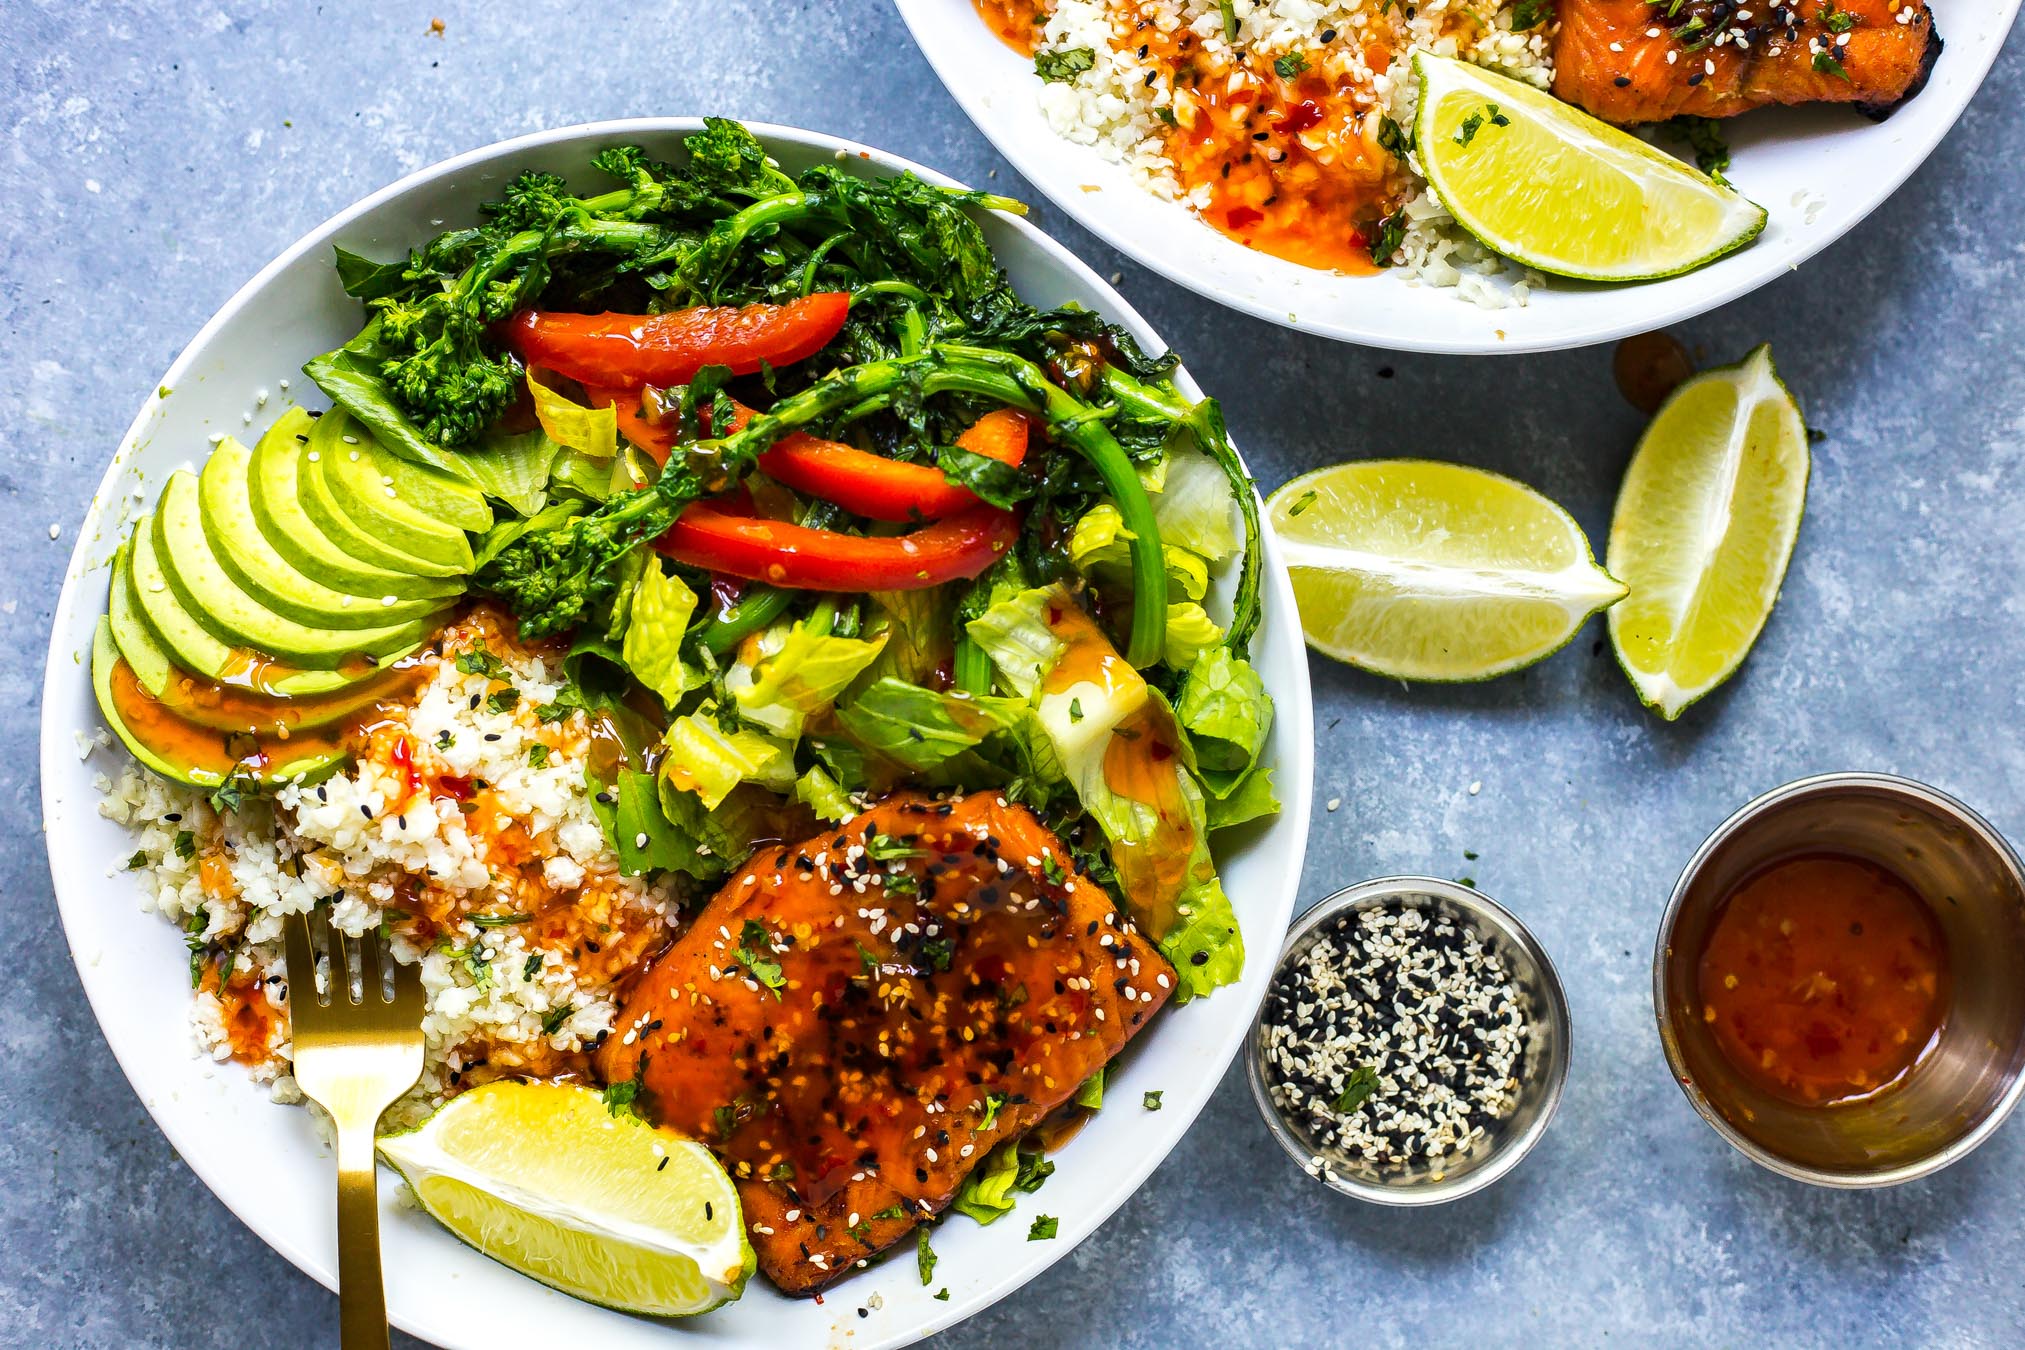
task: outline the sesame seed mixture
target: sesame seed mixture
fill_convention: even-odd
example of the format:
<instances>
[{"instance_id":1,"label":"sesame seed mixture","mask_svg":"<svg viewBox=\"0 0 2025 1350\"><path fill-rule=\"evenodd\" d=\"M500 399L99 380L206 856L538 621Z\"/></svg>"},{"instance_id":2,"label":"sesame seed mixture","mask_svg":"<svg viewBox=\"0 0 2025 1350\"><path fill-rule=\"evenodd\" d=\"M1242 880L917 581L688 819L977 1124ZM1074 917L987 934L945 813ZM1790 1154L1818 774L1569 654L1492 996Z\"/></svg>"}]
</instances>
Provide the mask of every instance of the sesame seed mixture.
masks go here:
<instances>
[{"instance_id":1,"label":"sesame seed mixture","mask_svg":"<svg viewBox=\"0 0 2025 1350\"><path fill-rule=\"evenodd\" d=\"M1416 906L1397 902L1372 909L1347 911L1320 928L1306 950L1277 973L1268 995L1262 1031L1267 1082L1273 1100L1317 1152L1309 1171L1330 1177L1343 1170L1396 1169L1427 1161L1439 1171L1443 1160L1464 1153L1517 1104L1516 1069L1525 1050L1529 1025L1522 995L1500 957L1469 927Z\"/></svg>"}]
</instances>

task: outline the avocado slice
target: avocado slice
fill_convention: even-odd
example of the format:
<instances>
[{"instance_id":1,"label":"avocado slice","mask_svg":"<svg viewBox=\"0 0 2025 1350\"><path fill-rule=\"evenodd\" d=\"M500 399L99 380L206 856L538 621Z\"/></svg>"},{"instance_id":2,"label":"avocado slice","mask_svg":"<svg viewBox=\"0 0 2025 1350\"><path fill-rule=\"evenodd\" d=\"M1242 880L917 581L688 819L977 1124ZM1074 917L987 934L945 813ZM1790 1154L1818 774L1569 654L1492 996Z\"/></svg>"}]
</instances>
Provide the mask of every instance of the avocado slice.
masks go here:
<instances>
[{"instance_id":1,"label":"avocado slice","mask_svg":"<svg viewBox=\"0 0 2025 1350\"><path fill-rule=\"evenodd\" d=\"M352 433L361 436L364 466L381 486L380 497L385 498L385 487L393 487L400 503L415 510L433 522L442 522L465 532L482 533L494 523L494 512L481 489L434 469L402 458L354 423Z\"/></svg>"},{"instance_id":2,"label":"avocado slice","mask_svg":"<svg viewBox=\"0 0 2025 1350\"><path fill-rule=\"evenodd\" d=\"M128 555L132 545L130 540L121 543L113 558L107 619L118 653L127 663L143 689L151 696L159 698L175 673L171 659L156 640L139 614L133 590L131 570Z\"/></svg>"},{"instance_id":3,"label":"avocado slice","mask_svg":"<svg viewBox=\"0 0 2025 1350\"><path fill-rule=\"evenodd\" d=\"M338 629L303 624L278 614L247 593L224 572L205 535L199 505L197 476L185 470L170 475L153 518L155 556L182 607L217 637L301 667L331 670L361 655L377 658L412 645L433 630L428 617L368 628Z\"/></svg>"},{"instance_id":4,"label":"avocado slice","mask_svg":"<svg viewBox=\"0 0 2025 1350\"><path fill-rule=\"evenodd\" d=\"M116 644L110 618L100 618L94 637L92 667L94 691L104 720L141 764L166 778L201 788L218 788L236 771L269 784L323 776L347 757L327 744L290 753L286 759L273 762L241 762L226 747L227 736L218 729L191 724L167 709L147 703L148 695L139 685L136 672L127 667ZM257 736L253 739L263 752L280 752L287 742ZM125 714L121 704L134 709L149 707L152 715L145 720Z\"/></svg>"},{"instance_id":5,"label":"avocado slice","mask_svg":"<svg viewBox=\"0 0 2025 1350\"><path fill-rule=\"evenodd\" d=\"M332 692L359 682L418 646L430 631L422 625L418 637L404 648L389 653L376 664L366 659L348 663L336 669L290 670L267 660L261 653L228 645L191 615L167 580L155 551L153 517L139 521L131 537L127 560L133 597L149 632L175 665L199 677L281 697L308 697Z\"/></svg>"},{"instance_id":6,"label":"avocado slice","mask_svg":"<svg viewBox=\"0 0 2025 1350\"><path fill-rule=\"evenodd\" d=\"M341 502L331 483L333 465L363 463L363 436L346 414L334 409L319 419L307 442L298 449L297 486L303 510L326 536L354 557L384 568L428 576L464 576L472 570L473 559L467 538L453 527L438 527L444 533L430 538L407 528L413 523L391 511L363 511L354 516ZM370 494L360 493L355 500L370 504Z\"/></svg>"},{"instance_id":7,"label":"avocado slice","mask_svg":"<svg viewBox=\"0 0 2025 1350\"><path fill-rule=\"evenodd\" d=\"M224 572L252 597L282 616L312 626L333 629L357 629L397 623L438 613L452 596L403 597L390 594L360 595L321 583L292 566L262 535L252 509L248 476L251 454L244 445L227 436L214 450L199 477L199 509L204 535Z\"/></svg>"},{"instance_id":8,"label":"avocado slice","mask_svg":"<svg viewBox=\"0 0 2025 1350\"><path fill-rule=\"evenodd\" d=\"M458 594L463 588L462 575L451 578L420 575L406 569L394 570L354 557L325 535L303 510L298 484L299 455L316 422L301 408L292 408L283 413L253 447L248 466L249 497L256 524L267 544L293 568L335 589L367 597L423 598Z\"/></svg>"}]
</instances>

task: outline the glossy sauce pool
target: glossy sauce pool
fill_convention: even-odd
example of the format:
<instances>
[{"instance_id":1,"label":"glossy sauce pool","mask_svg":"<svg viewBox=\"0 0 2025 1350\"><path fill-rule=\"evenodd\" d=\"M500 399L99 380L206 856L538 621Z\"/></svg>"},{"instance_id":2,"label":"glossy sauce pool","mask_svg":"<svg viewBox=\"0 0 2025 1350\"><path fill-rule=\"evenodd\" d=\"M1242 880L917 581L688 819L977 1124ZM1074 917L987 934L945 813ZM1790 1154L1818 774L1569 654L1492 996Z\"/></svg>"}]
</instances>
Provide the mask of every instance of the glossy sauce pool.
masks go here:
<instances>
[{"instance_id":1,"label":"glossy sauce pool","mask_svg":"<svg viewBox=\"0 0 2025 1350\"><path fill-rule=\"evenodd\" d=\"M1698 960L1696 1001L1721 1053L1749 1082L1780 1099L1805 1107L1826 1107L1862 1100L1901 1084L1938 1040L1950 996L1946 940L1928 904L1902 878L1875 863L1843 855L1814 854L1774 862L1748 877L1723 901Z\"/></svg>"}]
</instances>

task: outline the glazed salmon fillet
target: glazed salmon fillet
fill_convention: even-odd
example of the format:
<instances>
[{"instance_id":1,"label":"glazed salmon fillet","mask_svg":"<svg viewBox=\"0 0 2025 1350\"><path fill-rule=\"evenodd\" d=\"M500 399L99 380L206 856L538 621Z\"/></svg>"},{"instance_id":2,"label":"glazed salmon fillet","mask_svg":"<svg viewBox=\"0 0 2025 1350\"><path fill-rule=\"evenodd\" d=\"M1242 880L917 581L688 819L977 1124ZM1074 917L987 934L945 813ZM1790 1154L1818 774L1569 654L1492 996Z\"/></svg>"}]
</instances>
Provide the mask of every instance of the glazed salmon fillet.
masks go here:
<instances>
[{"instance_id":1,"label":"glazed salmon fillet","mask_svg":"<svg viewBox=\"0 0 2025 1350\"><path fill-rule=\"evenodd\" d=\"M638 1081L636 1100L648 1118L709 1144L734 1175L760 1268L787 1293L813 1294L948 1206L966 1176L999 1142L1015 1138L1068 1098L1146 1023L1174 989L1174 969L1120 914L1103 888L1077 873L1066 850L1030 811L989 792L945 800L898 796L796 847L767 846L725 884L686 933L641 976L596 1064L608 1082Z\"/></svg>"},{"instance_id":2,"label":"glazed salmon fillet","mask_svg":"<svg viewBox=\"0 0 2025 1350\"><path fill-rule=\"evenodd\" d=\"M1925 0L1790 0L1561 0L1555 51L1554 94L1613 124L1653 123L1681 115L1726 118L1771 103L1846 102L1880 118L1919 90L1943 47Z\"/></svg>"}]
</instances>

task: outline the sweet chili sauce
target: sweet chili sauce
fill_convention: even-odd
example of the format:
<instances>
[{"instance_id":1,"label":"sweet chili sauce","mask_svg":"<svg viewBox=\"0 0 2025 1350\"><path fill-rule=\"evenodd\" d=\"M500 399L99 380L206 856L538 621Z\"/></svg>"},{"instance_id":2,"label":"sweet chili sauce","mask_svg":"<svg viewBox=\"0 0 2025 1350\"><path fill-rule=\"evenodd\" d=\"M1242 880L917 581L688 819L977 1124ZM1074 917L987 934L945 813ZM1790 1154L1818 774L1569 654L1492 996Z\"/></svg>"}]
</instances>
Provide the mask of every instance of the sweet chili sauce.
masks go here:
<instances>
[{"instance_id":1,"label":"sweet chili sauce","mask_svg":"<svg viewBox=\"0 0 2025 1350\"><path fill-rule=\"evenodd\" d=\"M1822 1108L1865 1099L1902 1082L1938 1040L1950 995L1947 942L1931 908L1904 879L1873 862L1845 855L1816 853L1772 863L1746 878L1722 903L1698 961L1698 1003L1719 1050L1743 1077L1783 1101Z\"/></svg>"}]
</instances>

